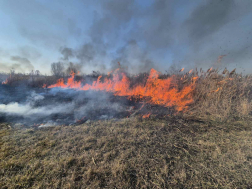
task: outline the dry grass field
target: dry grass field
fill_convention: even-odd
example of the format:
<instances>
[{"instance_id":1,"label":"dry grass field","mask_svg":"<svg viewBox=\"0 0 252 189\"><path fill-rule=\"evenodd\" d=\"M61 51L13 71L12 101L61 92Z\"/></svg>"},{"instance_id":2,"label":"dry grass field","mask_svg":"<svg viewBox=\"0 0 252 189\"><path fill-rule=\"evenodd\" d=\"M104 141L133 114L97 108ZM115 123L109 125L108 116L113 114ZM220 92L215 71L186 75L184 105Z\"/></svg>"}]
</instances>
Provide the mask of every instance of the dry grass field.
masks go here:
<instances>
[{"instance_id":1,"label":"dry grass field","mask_svg":"<svg viewBox=\"0 0 252 189\"><path fill-rule=\"evenodd\" d=\"M44 128L31 127L26 128L5 123L0 123L0 146L0 188L119 188L228 188L252 188L252 121L251 117L252 107L252 79L250 75L245 76L225 70L221 72L217 70L210 69L206 72L194 70L184 74L179 72L173 77L177 78L177 84L180 88L189 83L196 77L195 88L192 93L194 102L188 106L187 110L162 118L151 116L145 119L138 115L119 120L91 121L76 126L60 126ZM145 75L132 78L133 83L144 79ZM159 77L167 78L168 74ZM35 87L36 82L32 82Z\"/></svg>"},{"instance_id":2,"label":"dry grass field","mask_svg":"<svg viewBox=\"0 0 252 189\"><path fill-rule=\"evenodd\" d=\"M1 173L0 188L252 188L252 132L251 121L235 121L222 123L213 121L205 122L190 121L173 117L167 119L152 119L132 118L128 119L90 122L76 126L62 126L47 128L27 128L11 127L7 124L1 124L1 144L0 161Z\"/></svg>"}]
</instances>

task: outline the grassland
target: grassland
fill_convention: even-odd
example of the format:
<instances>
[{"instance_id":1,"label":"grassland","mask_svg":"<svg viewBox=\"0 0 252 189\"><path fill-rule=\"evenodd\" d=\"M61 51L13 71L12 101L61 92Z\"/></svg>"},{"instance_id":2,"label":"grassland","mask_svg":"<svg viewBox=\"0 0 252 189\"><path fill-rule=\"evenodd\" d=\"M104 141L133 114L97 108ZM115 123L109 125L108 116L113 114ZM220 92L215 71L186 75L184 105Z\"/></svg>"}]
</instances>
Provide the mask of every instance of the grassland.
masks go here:
<instances>
[{"instance_id":1,"label":"grassland","mask_svg":"<svg viewBox=\"0 0 252 189\"><path fill-rule=\"evenodd\" d=\"M197 70L183 74L179 72L175 74L177 84L180 88L192 82L194 77L198 78L192 94L194 101L185 112L181 112L165 118L160 119L151 117L147 119L136 117L118 120L100 121L92 121L76 126L60 126L48 128L35 128L13 127L6 123L0 123L0 188L110 188L218 188L252 188L252 89L252 75L236 74L234 70L229 73L226 69L222 72L210 68L207 72ZM56 80L52 77L46 77L38 82L35 78L30 83L26 80L31 86L40 87L45 83L49 84ZM144 74L131 78L132 85L146 79L147 75ZM10 81L10 85L18 85L23 80L13 76ZM162 75L163 79L170 75Z\"/></svg>"},{"instance_id":2,"label":"grassland","mask_svg":"<svg viewBox=\"0 0 252 189\"><path fill-rule=\"evenodd\" d=\"M119 188L246 188L252 188L252 123L249 119L236 121L218 122L209 121L203 122L190 121L174 117L164 119L148 119L134 118L119 120L89 122L78 126L62 126L47 128L27 128L11 127L7 124L0 124L1 132L0 171L0 188Z\"/></svg>"}]
</instances>

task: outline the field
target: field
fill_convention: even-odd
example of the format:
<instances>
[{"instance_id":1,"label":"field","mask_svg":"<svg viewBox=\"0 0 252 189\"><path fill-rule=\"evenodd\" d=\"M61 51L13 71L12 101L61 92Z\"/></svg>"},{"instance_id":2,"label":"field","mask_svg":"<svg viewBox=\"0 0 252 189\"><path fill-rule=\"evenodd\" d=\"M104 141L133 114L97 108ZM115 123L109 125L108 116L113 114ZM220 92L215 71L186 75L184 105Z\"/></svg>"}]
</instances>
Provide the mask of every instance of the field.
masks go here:
<instances>
[{"instance_id":1,"label":"field","mask_svg":"<svg viewBox=\"0 0 252 189\"><path fill-rule=\"evenodd\" d=\"M202 122L190 121L173 117L165 119L144 119L137 117L119 120L101 121L93 121L77 126L61 126L42 129L11 127L7 124L1 124L1 188L252 188L252 132L251 121L235 121L222 123L218 122Z\"/></svg>"},{"instance_id":2,"label":"field","mask_svg":"<svg viewBox=\"0 0 252 189\"><path fill-rule=\"evenodd\" d=\"M131 115L124 118L113 117L113 119L103 120L86 118L84 123L70 124L66 126L44 127L40 128L32 125L26 127L19 124L8 123L4 122L0 123L1 135L0 163L1 173L0 188L111 188L252 188L252 121L251 117L252 107L252 80L251 75L236 74L234 70L229 73L226 69L222 72L211 69L205 72L195 70L185 73L177 72L172 75L167 74L151 77L146 73L135 76L128 76L126 94L132 94L135 100L146 101L145 107L141 106L133 108ZM56 78L43 76L34 78L12 75L7 82L9 87L26 85L43 90L42 85L48 85L56 83ZM152 88L152 93L158 90L165 94L155 101L155 96L133 94L131 89L136 85L148 92ZM80 87L82 78L72 78L73 84L64 84L64 80L60 83L65 87L78 91ZM96 76L91 76L90 83L86 88L96 89L100 81ZM161 109L172 101L176 106L171 108L171 112ZM184 94L183 90L190 85L190 91ZM102 87L111 92L106 86L102 82ZM162 88L171 82L170 88ZM9 95L2 94L2 100ZM161 100L168 95L170 99ZM175 99L174 97L171 91L175 91ZM122 95L117 90L115 94ZM108 81L102 78L101 82Z\"/></svg>"}]
</instances>

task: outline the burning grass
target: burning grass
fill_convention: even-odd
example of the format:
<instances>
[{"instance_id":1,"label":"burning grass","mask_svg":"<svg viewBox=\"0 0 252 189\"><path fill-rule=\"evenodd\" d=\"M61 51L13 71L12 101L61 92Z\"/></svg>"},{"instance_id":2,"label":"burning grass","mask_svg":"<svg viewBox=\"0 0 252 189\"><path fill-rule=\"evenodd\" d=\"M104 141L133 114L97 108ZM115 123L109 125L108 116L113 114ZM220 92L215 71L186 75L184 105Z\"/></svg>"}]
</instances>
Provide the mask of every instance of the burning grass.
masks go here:
<instances>
[{"instance_id":1,"label":"burning grass","mask_svg":"<svg viewBox=\"0 0 252 189\"><path fill-rule=\"evenodd\" d=\"M69 96L59 93L51 95L51 87L73 88L78 100L73 104L82 107L88 107L83 100L87 90L96 90L97 95L92 94L86 98L88 102L109 94L109 98L100 99L96 106L106 101L105 110L101 106L90 113L94 120L81 114L75 125L50 127L25 127L16 125L0 123L1 133L0 165L1 171L0 188L252 188L252 145L251 140L252 132L251 121L252 103L252 78L248 75L235 74L235 70L229 72L225 70L221 72L212 68L205 72L196 70L185 73L182 70L173 75L165 74L161 75L155 71L134 76L128 75L122 71L102 77L90 77L72 76L61 80L57 83L54 77L44 83L50 89L43 89L42 81L37 85L33 81L33 86L40 87L39 91L50 91L43 95L46 101L36 101L35 107L43 107L44 102L51 104L56 101L62 103L76 99L75 95ZM100 120L111 109L111 102L116 102L115 111L111 116L118 119ZM123 117L117 117L118 107L125 107ZM8 80L7 85L16 85L12 76L12 83ZM84 109L76 109L74 105L74 110L82 113ZM66 119L68 114L62 114Z\"/></svg>"},{"instance_id":2,"label":"burning grass","mask_svg":"<svg viewBox=\"0 0 252 189\"><path fill-rule=\"evenodd\" d=\"M251 139L252 135L251 120L226 123L206 122L195 122L172 117L168 119L157 120L137 118L125 119L118 121L95 121L76 126L71 126L37 129L11 128L6 124L1 124L1 160L0 164L1 170L0 188L252 188L252 166L252 144Z\"/></svg>"},{"instance_id":3,"label":"burning grass","mask_svg":"<svg viewBox=\"0 0 252 189\"><path fill-rule=\"evenodd\" d=\"M115 96L126 96L130 99L143 100L151 104L154 104L166 107L174 107L177 112L182 112L181 116L185 116L188 118L208 120L214 120L225 121L229 119L246 118L251 115L252 107L252 77L249 75L236 74L235 69L230 72L225 69L222 73L217 69L209 68L207 72L195 70L191 70L184 74L181 73L184 69L172 75L162 75L152 68L149 74L140 74L136 76L128 76L123 72L118 69L114 71L113 78L99 75L98 79L91 84L82 84L82 82L74 80L75 75L73 74L65 83L63 79L58 80L56 84L48 86L50 88L58 87L65 88L69 88L81 90L100 90L114 93Z\"/></svg>"},{"instance_id":4,"label":"burning grass","mask_svg":"<svg viewBox=\"0 0 252 189\"><path fill-rule=\"evenodd\" d=\"M220 70L210 68L205 72L197 69L184 73L184 68L172 74L161 74L153 69L148 73L144 73L136 75L130 75L126 73L122 69L118 69L106 75L95 75L77 76L73 73L70 77L61 78L57 82L57 78L52 76L33 76L29 78L31 87L42 87L51 89L57 87L85 91L89 90L98 91L102 91L115 94L113 95L127 97L129 101L142 101L149 107L142 110L142 116L150 115L160 117L161 113L163 115L162 107L175 110L166 112L180 115L188 119L203 120L210 120L221 121L245 119L251 116L252 108L252 79L251 75L247 75L237 74L234 70L230 72L225 69L222 73ZM20 85L26 76L22 76L16 75L11 75L5 82L9 85ZM131 114L135 115L140 110L135 107ZM160 111L157 111L157 106L160 106Z\"/></svg>"},{"instance_id":5,"label":"burning grass","mask_svg":"<svg viewBox=\"0 0 252 189\"><path fill-rule=\"evenodd\" d=\"M182 86L180 90L176 80L175 76L164 78L163 79L159 78L160 74L155 70L151 69L149 74L144 83L139 82L131 87L130 82L131 84L130 78L126 76L127 75L118 69L114 71L112 79L105 77L103 81L101 81L102 76L99 76L98 79L91 84L86 84L82 86L82 83L74 80L75 75L74 72L65 84L63 79L59 79L57 83L53 85L48 86L48 88L56 88L54 87L68 88L82 90L99 90L114 93L115 96L126 96L132 98L145 99L148 103L155 104L167 107L174 107L178 111L182 111L187 109L187 105L193 102L192 96L191 94L195 87L196 76L192 78L193 82L186 85Z\"/></svg>"}]
</instances>

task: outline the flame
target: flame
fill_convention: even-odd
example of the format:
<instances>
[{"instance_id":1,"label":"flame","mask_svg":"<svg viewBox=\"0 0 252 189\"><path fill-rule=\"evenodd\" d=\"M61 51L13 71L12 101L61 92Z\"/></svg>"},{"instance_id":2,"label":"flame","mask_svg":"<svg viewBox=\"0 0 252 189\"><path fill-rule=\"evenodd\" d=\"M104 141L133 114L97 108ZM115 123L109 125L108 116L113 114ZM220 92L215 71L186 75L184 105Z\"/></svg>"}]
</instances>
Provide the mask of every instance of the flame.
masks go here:
<instances>
[{"instance_id":1,"label":"flame","mask_svg":"<svg viewBox=\"0 0 252 189\"><path fill-rule=\"evenodd\" d=\"M143 115L142 118L149 118L151 114L152 113L150 113Z\"/></svg>"},{"instance_id":2,"label":"flame","mask_svg":"<svg viewBox=\"0 0 252 189\"><path fill-rule=\"evenodd\" d=\"M189 74L193 72L193 70L192 68L189 72Z\"/></svg>"},{"instance_id":3,"label":"flame","mask_svg":"<svg viewBox=\"0 0 252 189\"><path fill-rule=\"evenodd\" d=\"M227 83L227 81L225 80L221 80L223 81L219 81L217 84L217 85L221 85Z\"/></svg>"},{"instance_id":4,"label":"flame","mask_svg":"<svg viewBox=\"0 0 252 189\"><path fill-rule=\"evenodd\" d=\"M116 96L126 96L132 98L145 99L148 103L155 104L167 107L174 107L178 111L183 111L187 109L189 104L193 102L192 93L195 87L195 82L198 77L194 77L189 85L185 86L179 91L178 86L176 83L175 77L172 77L164 79L159 79L159 72L153 69L152 68L150 72L145 85L141 84L137 84L135 87L130 87L130 81L126 74L119 72L120 68L114 71L112 79L104 78L103 83L101 80L102 76L99 76L98 79L91 84L86 84L82 86L80 81L74 81L75 74L73 72L65 85L64 79L59 79L57 83L53 85L48 86L48 88L60 87L63 88L69 88L81 90L91 90L111 92Z\"/></svg>"},{"instance_id":5,"label":"flame","mask_svg":"<svg viewBox=\"0 0 252 189\"><path fill-rule=\"evenodd\" d=\"M86 118L85 117L84 115L81 119L77 119L76 122L79 123L84 122L82 121Z\"/></svg>"},{"instance_id":6,"label":"flame","mask_svg":"<svg viewBox=\"0 0 252 189\"><path fill-rule=\"evenodd\" d=\"M198 78L198 76L194 76L196 77L192 77L192 81L195 82Z\"/></svg>"},{"instance_id":7,"label":"flame","mask_svg":"<svg viewBox=\"0 0 252 189\"><path fill-rule=\"evenodd\" d=\"M183 72L184 70L184 68L183 68L179 70L179 72Z\"/></svg>"},{"instance_id":8,"label":"flame","mask_svg":"<svg viewBox=\"0 0 252 189\"><path fill-rule=\"evenodd\" d=\"M12 77L11 73L8 78L4 81L1 83L4 84L4 85L9 83L10 80L11 82Z\"/></svg>"},{"instance_id":9,"label":"flame","mask_svg":"<svg viewBox=\"0 0 252 189\"><path fill-rule=\"evenodd\" d=\"M8 84L8 79L6 79L6 80L1 83L3 84Z\"/></svg>"},{"instance_id":10,"label":"flame","mask_svg":"<svg viewBox=\"0 0 252 189\"><path fill-rule=\"evenodd\" d=\"M215 92L217 92L221 89L219 88L214 91Z\"/></svg>"},{"instance_id":11,"label":"flame","mask_svg":"<svg viewBox=\"0 0 252 189\"><path fill-rule=\"evenodd\" d=\"M73 72L71 72L71 76L68 80L66 85L64 82L64 79L62 78L58 80L56 84L48 86L48 88L53 88L57 87L64 88L77 88L75 89L81 88L81 82L74 81L75 73Z\"/></svg>"},{"instance_id":12,"label":"flame","mask_svg":"<svg viewBox=\"0 0 252 189\"><path fill-rule=\"evenodd\" d=\"M218 88L215 90L210 91L209 93L215 93L219 91L219 90L223 88L218 87L220 88Z\"/></svg>"}]
</instances>

